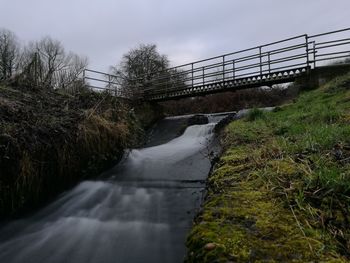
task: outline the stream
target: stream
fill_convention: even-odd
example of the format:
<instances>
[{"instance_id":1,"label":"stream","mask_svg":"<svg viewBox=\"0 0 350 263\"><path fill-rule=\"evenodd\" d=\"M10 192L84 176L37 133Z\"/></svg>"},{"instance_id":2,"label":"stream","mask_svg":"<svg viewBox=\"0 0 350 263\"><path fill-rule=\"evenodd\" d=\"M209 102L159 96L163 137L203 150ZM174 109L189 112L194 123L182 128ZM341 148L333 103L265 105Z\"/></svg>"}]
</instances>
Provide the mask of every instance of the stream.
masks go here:
<instances>
[{"instance_id":1,"label":"stream","mask_svg":"<svg viewBox=\"0 0 350 263\"><path fill-rule=\"evenodd\" d=\"M0 263L7 263L108 263L183 262L186 251L185 242L192 225L192 221L199 208L205 187L205 181L211 166L209 154L215 147L214 136L212 132L215 125L225 115L210 115L208 124L190 126L178 137L179 126L187 122L188 116L167 118L156 125L145 148L130 150L118 165L102 174L98 180L84 181L71 190L64 193L52 203L34 215L8 224L0 230Z\"/></svg>"}]
</instances>

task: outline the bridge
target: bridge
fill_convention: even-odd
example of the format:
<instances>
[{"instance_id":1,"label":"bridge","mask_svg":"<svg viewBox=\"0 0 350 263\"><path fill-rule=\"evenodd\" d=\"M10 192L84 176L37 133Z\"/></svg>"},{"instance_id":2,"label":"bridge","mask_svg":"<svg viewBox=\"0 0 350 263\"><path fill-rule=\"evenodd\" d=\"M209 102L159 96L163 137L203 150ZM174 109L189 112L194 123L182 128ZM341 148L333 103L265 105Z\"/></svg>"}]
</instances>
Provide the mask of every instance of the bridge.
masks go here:
<instances>
[{"instance_id":1,"label":"bridge","mask_svg":"<svg viewBox=\"0 0 350 263\"><path fill-rule=\"evenodd\" d=\"M130 90L136 86L139 92L135 96L150 101L164 101L210 94L278 84L292 82L299 78L311 76L316 69L324 68L332 64L339 64L349 62L350 54L350 28L314 35L305 34L243 50L201 60L170 68L163 71L151 73L152 77L128 80L121 77L98 71L87 69L83 72L83 81L93 90L105 90L117 96L126 97L130 96Z\"/></svg>"}]
</instances>

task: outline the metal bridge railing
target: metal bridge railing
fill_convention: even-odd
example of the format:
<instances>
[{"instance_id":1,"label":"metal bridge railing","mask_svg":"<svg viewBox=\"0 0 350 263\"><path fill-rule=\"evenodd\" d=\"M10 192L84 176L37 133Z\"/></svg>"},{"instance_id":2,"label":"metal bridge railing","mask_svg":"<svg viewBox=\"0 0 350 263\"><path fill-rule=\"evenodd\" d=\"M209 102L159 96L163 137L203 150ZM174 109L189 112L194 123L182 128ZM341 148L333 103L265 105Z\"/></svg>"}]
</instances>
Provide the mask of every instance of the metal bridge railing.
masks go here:
<instances>
[{"instance_id":1,"label":"metal bridge railing","mask_svg":"<svg viewBox=\"0 0 350 263\"><path fill-rule=\"evenodd\" d=\"M120 78L117 76L94 70L89 69L85 69L83 72L83 79L86 86L93 90L98 91L106 91L111 93L115 95L116 96L120 96L122 83L120 82Z\"/></svg>"},{"instance_id":2,"label":"metal bridge railing","mask_svg":"<svg viewBox=\"0 0 350 263\"><path fill-rule=\"evenodd\" d=\"M152 79L151 87L145 90L148 96L165 92L171 92L177 90L192 88L209 85L215 83L230 81L242 78L255 77L259 80L262 80L264 74L270 74L296 68L306 68L310 67L309 60L308 38L306 34L267 44L244 50L186 64L169 69L166 71L157 73L161 76ZM174 81L177 85L173 85ZM170 80L175 79L175 81Z\"/></svg>"},{"instance_id":3,"label":"metal bridge railing","mask_svg":"<svg viewBox=\"0 0 350 263\"><path fill-rule=\"evenodd\" d=\"M266 80L276 76L283 76L292 72L300 72L307 73L311 69L326 65L330 62L336 62L343 59L350 58L350 28L339 30L310 36L306 34L293 37L247 49L193 62L170 68L166 70L152 73L150 80L142 79L134 80L135 83L144 83L144 87L141 87L142 93L137 95L147 99L151 99L157 96L161 95L166 97L169 94L175 95L182 91L190 96L192 91L201 89L218 84L223 86L228 83L232 83L241 80L245 81L251 79L263 85ZM128 92L121 94L128 90L123 79L117 76L92 70L84 70L84 81L88 82L90 87L97 90L106 90L111 92L118 96L131 96ZM90 76L97 73L99 77ZM128 80L129 84L133 80ZM287 82L288 77L284 78Z\"/></svg>"},{"instance_id":4,"label":"metal bridge railing","mask_svg":"<svg viewBox=\"0 0 350 263\"><path fill-rule=\"evenodd\" d=\"M322 66L326 65L330 63L340 63L346 59L350 59L350 28L346 28L348 29L344 29L325 33L314 35L308 37L309 41L308 42L311 50L313 66L315 68L318 66Z\"/></svg>"},{"instance_id":5,"label":"metal bridge railing","mask_svg":"<svg viewBox=\"0 0 350 263\"><path fill-rule=\"evenodd\" d=\"M86 87L96 92L107 92L115 96L125 98L130 98L141 97L141 94L130 88L125 79L120 76L118 76L111 74L94 70L89 69L85 69L82 73L82 78L84 83ZM142 89L135 89L140 90Z\"/></svg>"}]
</instances>

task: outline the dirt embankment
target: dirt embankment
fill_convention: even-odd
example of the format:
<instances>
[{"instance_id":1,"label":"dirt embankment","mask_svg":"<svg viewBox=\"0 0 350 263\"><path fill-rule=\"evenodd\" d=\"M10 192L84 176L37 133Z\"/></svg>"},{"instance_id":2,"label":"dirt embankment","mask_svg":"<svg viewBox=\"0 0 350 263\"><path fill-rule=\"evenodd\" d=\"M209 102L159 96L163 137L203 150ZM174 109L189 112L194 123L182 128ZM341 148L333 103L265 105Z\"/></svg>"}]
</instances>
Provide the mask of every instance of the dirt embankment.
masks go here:
<instances>
[{"instance_id":1,"label":"dirt embankment","mask_svg":"<svg viewBox=\"0 0 350 263\"><path fill-rule=\"evenodd\" d=\"M59 193L85 178L96 176L110 165L115 164L122 155L125 148L133 146L142 140L143 130L160 117L160 110L151 105L145 104L132 105L126 101L122 101L106 94L98 94L91 92L84 92L74 96L63 94L53 91L41 89L35 90L20 88L0 86L0 218L21 214L29 211L53 198Z\"/></svg>"}]
</instances>

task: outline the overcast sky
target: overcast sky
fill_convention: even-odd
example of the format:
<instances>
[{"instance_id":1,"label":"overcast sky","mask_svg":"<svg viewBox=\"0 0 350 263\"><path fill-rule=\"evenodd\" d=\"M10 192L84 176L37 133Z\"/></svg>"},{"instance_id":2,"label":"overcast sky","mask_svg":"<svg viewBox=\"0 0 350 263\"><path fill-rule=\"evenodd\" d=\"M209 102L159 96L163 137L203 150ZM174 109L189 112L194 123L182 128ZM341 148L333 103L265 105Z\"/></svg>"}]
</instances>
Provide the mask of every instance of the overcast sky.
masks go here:
<instances>
[{"instance_id":1,"label":"overcast sky","mask_svg":"<svg viewBox=\"0 0 350 263\"><path fill-rule=\"evenodd\" d=\"M124 53L142 43L156 43L161 54L167 54L173 66L208 57L251 47L296 35L307 33L313 34L350 27L350 0L192 0L39 0L0 0L0 28L5 28L11 30L24 42L39 39L44 36L48 35L61 41L66 49L88 57L90 64L90 68L107 71L111 65L116 65Z\"/></svg>"}]
</instances>

